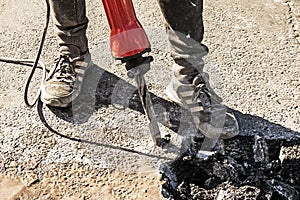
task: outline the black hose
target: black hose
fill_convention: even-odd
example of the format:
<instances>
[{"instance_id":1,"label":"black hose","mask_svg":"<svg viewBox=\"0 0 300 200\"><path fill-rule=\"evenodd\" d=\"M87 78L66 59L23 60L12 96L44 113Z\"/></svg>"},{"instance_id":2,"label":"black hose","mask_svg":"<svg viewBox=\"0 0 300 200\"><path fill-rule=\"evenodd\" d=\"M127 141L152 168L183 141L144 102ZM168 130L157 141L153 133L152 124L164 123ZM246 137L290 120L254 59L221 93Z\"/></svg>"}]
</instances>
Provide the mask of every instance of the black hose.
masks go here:
<instances>
[{"instance_id":1,"label":"black hose","mask_svg":"<svg viewBox=\"0 0 300 200\"><path fill-rule=\"evenodd\" d=\"M31 108L35 105L40 97L40 89L36 97L33 102L34 103L30 103L28 99L28 94L29 86L31 82L33 76L38 66L40 57L42 52L43 47L47 32L50 19L50 7L49 0L45 0L46 2L47 7L46 22L43 33L39 48L34 64L30 74L27 80L25 87L24 96L24 100L26 105ZM45 70L44 71L42 81L44 81L46 77L45 76ZM45 68L45 67L43 68L44 70Z\"/></svg>"},{"instance_id":2,"label":"black hose","mask_svg":"<svg viewBox=\"0 0 300 200\"><path fill-rule=\"evenodd\" d=\"M28 93L30 84L36 70L38 68L43 70L43 74L41 80L41 84L46 78L46 76L47 70L45 66L42 62L39 61L42 51L46 36L49 24L50 18L50 5L49 0L45 0L46 2L47 7L46 22L43 33L42 37L37 54L35 60L27 59L18 59L14 58L0 57L0 61L2 62L18 64L29 66L33 66L30 74L25 84L24 95L23 97L26 105L31 108L35 105L40 97L40 89L38 92L35 98L32 103L29 102Z\"/></svg>"}]
</instances>

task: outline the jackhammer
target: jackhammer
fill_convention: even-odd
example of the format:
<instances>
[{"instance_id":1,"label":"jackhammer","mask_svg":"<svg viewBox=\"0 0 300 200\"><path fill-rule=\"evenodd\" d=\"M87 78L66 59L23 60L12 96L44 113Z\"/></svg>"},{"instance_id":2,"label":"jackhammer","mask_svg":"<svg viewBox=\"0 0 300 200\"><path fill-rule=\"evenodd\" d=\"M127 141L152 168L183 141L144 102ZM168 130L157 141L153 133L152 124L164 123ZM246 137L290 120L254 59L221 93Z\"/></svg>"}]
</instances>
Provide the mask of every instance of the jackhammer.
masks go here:
<instances>
[{"instance_id":1,"label":"jackhammer","mask_svg":"<svg viewBox=\"0 0 300 200\"><path fill-rule=\"evenodd\" d=\"M128 77L136 81L139 96L145 113L149 121L150 131L154 144L158 146L162 146L169 141L161 137L160 131L153 107L149 92L145 81L144 74L150 70L150 62L154 60L152 56L143 57L142 55L147 52L151 52L150 44L146 34L141 24L138 20L131 0L102 0L110 28L110 46L113 57L124 63L127 70Z\"/></svg>"}]
</instances>

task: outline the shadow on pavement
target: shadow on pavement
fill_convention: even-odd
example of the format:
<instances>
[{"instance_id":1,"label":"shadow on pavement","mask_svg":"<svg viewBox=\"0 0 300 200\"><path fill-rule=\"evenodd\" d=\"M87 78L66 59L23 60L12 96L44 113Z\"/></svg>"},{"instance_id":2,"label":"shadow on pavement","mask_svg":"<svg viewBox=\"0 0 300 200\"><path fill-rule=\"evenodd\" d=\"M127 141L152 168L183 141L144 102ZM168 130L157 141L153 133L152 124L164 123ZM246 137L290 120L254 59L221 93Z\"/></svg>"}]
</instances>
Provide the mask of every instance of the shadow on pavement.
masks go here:
<instances>
[{"instance_id":1,"label":"shadow on pavement","mask_svg":"<svg viewBox=\"0 0 300 200\"><path fill-rule=\"evenodd\" d=\"M86 74L81 94L74 102L71 107L63 108L48 107L56 116L71 123L85 123L95 111L102 107L107 107L111 105L120 110L124 109L128 107L131 109L138 111L144 114L137 91L135 86L129 83L117 76L95 65L92 66ZM275 138L291 139L297 135L300 139L300 134L297 132L266 120L260 117L242 113L238 111L228 108L233 111L236 117L239 122L241 135L256 135L258 132L270 138L275 137ZM188 117L188 112L176 104L155 95L156 94L151 93L152 99L155 109L160 109L155 105L159 105L166 113L156 112L160 123L174 131L178 132L180 124L182 121L190 121L183 118Z\"/></svg>"},{"instance_id":2,"label":"shadow on pavement","mask_svg":"<svg viewBox=\"0 0 300 200\"><path fill-rule=\"evenodd\" d=\"M204 159L198 154L204 139L199 133L193 133L194 137L189 148L178 158L167 163L161 165L160 170L165 181L162 192L163 196L167 198L180 199L214 199L222 197L225 199L241 199L245 198L262 199L299 199L300 183L300 172L298 165L300 157L299 148L291 155L283 149L293 148L300 144L300 134L297 132L259 117L242 113L236 110L232 110L235 114L240 126L240 135L232 139L225 141L222 145L223 153L217 153L208 158ZM94 65L87 73L87 78L83 86L83 91L70 108L61 109L49 107L50 110L57 116L71 123L85 123L96 110L103 107L113 106L118 109L123 109L128 108L144 113L138 95L134 86L115 75ZM158 121L163 125L181 135L188 134L185 130L190 128L193 124L188 112L173 103L151 93L152 99L154 105L159 105L156 110ZM78 142L84 142L96 145L104 145L99 143L91 141L85 141L80 139ZM127 149L123 149L135 153L142 153ZM123 148L112 146L105 146L109 148Z\"/></svg>"}]
</instances>

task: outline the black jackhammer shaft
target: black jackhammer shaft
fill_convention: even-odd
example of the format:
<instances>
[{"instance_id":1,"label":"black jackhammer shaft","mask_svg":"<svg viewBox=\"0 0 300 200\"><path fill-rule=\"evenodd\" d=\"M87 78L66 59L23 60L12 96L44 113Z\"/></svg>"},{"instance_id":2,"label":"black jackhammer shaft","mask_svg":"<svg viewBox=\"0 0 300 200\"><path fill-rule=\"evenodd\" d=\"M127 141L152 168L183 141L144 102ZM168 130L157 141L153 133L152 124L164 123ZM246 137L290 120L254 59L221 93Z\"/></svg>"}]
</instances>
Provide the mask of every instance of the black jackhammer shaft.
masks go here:
<instances>
[{"instance_id":1,"label":"black jackhammer shaft","mask_svg":"<svg viewBox=\"0 0 300 200\"><path fill-rule=\"evenodd\" d=\"M165 142L165 140L161 138L161 136L158 124L154 110L150 95L148 91L144 76L144 74L150 70L150 62L154 60L153 59L150 55L149 57L144 57L141 56L134 58L125 61L126 63L127 74L129 78L134 79L135 79L137 86L138 92L145 114L146 114L149 121L150 130L151 136L155 145L159 146L163 146Z\"/></svg>"}]
</instances>

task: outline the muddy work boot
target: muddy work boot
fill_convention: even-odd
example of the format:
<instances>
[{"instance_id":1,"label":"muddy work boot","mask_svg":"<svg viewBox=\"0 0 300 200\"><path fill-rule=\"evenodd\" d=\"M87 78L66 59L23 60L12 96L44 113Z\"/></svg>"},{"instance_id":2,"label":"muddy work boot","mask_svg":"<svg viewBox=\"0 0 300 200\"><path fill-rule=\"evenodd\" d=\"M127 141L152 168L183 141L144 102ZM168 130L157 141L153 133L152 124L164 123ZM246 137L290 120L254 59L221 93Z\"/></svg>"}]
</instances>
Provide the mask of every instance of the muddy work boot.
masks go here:
<instances>
[{"instance_id":1,"label":"muddy work boot","mask_svg":"<svg viewBox=\"0 0 300 200\"><path fill-rule=\"evenodd\" d=\"M79 94L81 90L82 83L86 70L92 65L91 56L88 51L82 55L76 56L71 56L67 54L61 54L55 62L55 64L53 68L46 79L41 86L41 98L42 102L48 105L56 107L66 107L70 106L72 102Z\"/></svg>"},{"instance_id":2,"label":"muddy work boot","mask_svg":"<svg viewBox=\"0 0 300 200\"><path fill-rule=\"evenodd\" d=\"M167 86L166 91L167 96L173 101L189 111L193 118L195 124L199 131L205 136L209 138L216 139L222 138L223 139L228 139L238 135L239 129L237 121L233 113L229 113L226 107L221 104L222 100L211 88L208 81L208 73L200 72L188 64L188 62L183 59L178 59L174 61L177 63L173 65L173 76L169 85Z\"/></svg>"}]
</instances>

